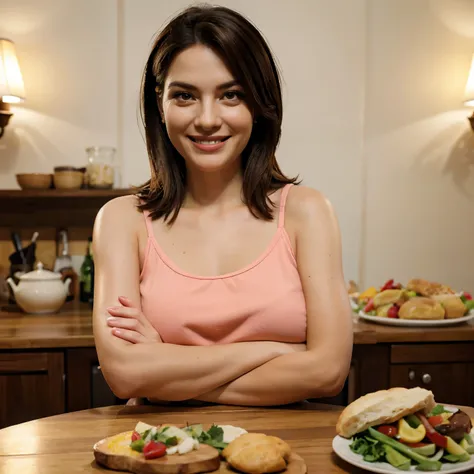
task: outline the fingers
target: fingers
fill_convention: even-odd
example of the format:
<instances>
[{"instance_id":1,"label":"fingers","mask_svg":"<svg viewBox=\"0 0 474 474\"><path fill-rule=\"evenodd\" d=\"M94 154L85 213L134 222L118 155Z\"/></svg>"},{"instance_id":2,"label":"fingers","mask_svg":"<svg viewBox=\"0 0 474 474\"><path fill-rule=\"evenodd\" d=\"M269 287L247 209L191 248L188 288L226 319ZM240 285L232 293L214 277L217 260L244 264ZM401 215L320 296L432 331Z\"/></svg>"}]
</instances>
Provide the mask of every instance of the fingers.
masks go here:
<instances>
[{"instance_id":1,"label":"fingers","mask_svg":"<svg viewBox=\"0 0 474 474\"><path fill-rule=\"evenodd\" d=\"M136 307L131 300L127 297L123 296L119 296L118 299L121 304L126 307L132 308L136 308Z\"/></svg>"},{"instance_id":2,"label":"fingers","mask_svg":"<svg viewBox=\"0 0 474 474\"><path fill-rule=\"evenodd\" d=\"M128 318L139 318L140 316L140 312L138 309L129 307L119 306L113 306L115 307L111 307L107 308L107 311L113 316L123 317Z\"/></svg>"},{"instance_id":3,"label":"fingers","mask_svg":"<svg viewBox=\"0 0 474 474\"><path fill-rule=\"evenodd\" d=\"M142 327L139 321L133 318L113 317L108 317L107 322L108 326L116 328L128 329L129 330L137 331Z\"/></svg>"},{"instance_id":4,"label":"fingers","mask_svg":"<svg viewBox=\"0 0 474 474\"><path fill-rule=\"evenodd\" d=\"M122 329L114 328L112 330L112 334L117 337L126 341L136 344L141 342L145 342L145 338L139 333L135 331L126 329Z\"/></svg>"}]
</instances>

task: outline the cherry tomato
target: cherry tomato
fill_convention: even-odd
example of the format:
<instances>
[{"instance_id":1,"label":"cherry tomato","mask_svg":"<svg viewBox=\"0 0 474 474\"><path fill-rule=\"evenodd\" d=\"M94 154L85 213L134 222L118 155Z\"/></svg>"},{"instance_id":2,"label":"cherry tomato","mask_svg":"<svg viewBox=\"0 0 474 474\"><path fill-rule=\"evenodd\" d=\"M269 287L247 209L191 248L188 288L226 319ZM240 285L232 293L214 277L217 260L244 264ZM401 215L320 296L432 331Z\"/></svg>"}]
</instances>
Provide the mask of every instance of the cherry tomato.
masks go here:
<instances>
[{"instance_id":1,"label":"cherry tomato","mask_svg":"<svg viewBox=\"0 0 474 474\"><path fill-rule=\"evenodd\" d=\"M383 285L380 291L381 292L390 289L392 289L394 281L394 279L390 279Z\"/></svg>"},{"instance_id":2,"label":"cherry tomato","mask_svg":"<svg viewBox=\"0 0 474 474\"><path fill-rule=\"evenodd\" d=\"M379 432L387 436L392 438L396 436L398 432L397 428L395 426L387 425L380 425L377 429Z\"/></svg>"},{"instance_id":3,"label":"cherry tomato","mask_svg":"<svg viewBox=\"0 0 474 474\"><path fill-rule=\"evenodd\" d=\"M372 297L364 308L364 312L367 313L373 310L374 308L374 303Z\"/></svg>"},{"instance_id":4,"label":"cherry tomato","mask_svg":"<svg viewBox=\"0 0 474 474\"><path fill-rule=\"evenodd\" d=\"M166 453L166 448L165 444L151 440L144 445L143 452L145 459L153 459L161 457L165 455Z\"/></svg>"},{"instance_id":5,"label":"cherry tomato","mask_svg":"<svg viewBox=\"0 0 474 474\"><path fill-rule=\"evenodd\" d=\"M439 415L435 415L437 416L432 416L428 418L428 423L429 421L430 425L434 427L444 422L444 420L443 416Z\"/></svg>"},{"instance_id":6,"label":"cherry tomato","mask_svg":"<svg viewBox=\"0 0 474 474\"><path fill-rule=\"evenodd\" d=\"M463 294L466 300L472 300L472 295L470 293L466 292L463 293Z\"/></svg>"},{"instance_id":7,"label":"cherry tomato","mask_svg":"<svg viewBox=\"0 0 474 474\"><path fill-rule=\"evenodd\" d=\"M392 305L389 309L387 313L387 316L390 318L398 318L399 308L397 305Z\"/></svg>"},{"instance_id":8,"label":"cherry tomato","mask_svg":"<svg viewBox=\"0 0 474 474\"><path fill-rule=\"evenodd\" d=\"M131 438L131 440L132 442L137 440L141 438L140 434L136 431L133 431Z\"/></svg>"}]
</instances>

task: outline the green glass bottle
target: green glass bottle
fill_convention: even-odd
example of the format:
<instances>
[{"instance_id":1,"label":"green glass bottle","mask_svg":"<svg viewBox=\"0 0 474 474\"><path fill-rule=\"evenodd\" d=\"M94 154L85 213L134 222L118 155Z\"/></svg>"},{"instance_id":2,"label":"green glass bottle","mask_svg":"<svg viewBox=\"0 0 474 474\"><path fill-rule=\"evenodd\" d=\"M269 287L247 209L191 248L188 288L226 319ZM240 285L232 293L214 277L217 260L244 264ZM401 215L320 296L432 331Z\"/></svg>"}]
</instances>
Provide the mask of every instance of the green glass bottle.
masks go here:
<instances>
[{"instance_id":1,"label":"green glass bottle","mask_svg":"<svg viewBox=\"0 0 474 474\"><path fill-rule=\"evenodd\" d=\"M92 237L89 237L88 242L87 251L83 262L81 266L80 273L80 301L86 303L92 303L93 299L93 295L94 289L93 287L94 281L93 275L94 271L94 265L92 253Z\"/></svg>"}]
</instances>

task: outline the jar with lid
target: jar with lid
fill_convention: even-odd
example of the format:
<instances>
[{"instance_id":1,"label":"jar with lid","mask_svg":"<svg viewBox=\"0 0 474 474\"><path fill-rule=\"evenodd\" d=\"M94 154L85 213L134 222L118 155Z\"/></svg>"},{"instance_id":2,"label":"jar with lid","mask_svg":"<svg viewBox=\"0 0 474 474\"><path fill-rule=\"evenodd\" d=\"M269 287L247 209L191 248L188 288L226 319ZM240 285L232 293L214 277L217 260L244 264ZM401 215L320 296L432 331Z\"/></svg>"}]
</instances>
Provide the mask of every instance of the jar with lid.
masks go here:
<instances>
[{"instance_id":1,"label":"jar with lid","mask_svg":"<svg viewBox=\"0 0 474 474\"><path fill-rule=\"evenodd\" d=\"M86 169L85 183L87 187L99 189L108 189L113 187L116 170L115 155L117 150L113 147L101 146L86 147L86 151L88 162Z\"/></svg>"}]
</instances>

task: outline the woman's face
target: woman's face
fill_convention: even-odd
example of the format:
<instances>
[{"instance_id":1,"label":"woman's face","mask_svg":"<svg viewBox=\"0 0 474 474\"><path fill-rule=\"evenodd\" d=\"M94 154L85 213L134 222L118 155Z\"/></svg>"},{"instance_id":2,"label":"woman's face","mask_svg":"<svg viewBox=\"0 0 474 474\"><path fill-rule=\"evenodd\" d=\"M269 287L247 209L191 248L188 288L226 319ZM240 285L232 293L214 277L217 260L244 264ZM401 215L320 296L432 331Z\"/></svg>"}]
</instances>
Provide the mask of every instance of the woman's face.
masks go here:
<instances>
[{"instance_id":1,"label":"woman's face","mask_svg":"<svg viewBox=\"0 0 474 474\"><path fill-rule=\"evenodd\" d=\"M165 81L162 99L163 117L165 121L168 135L172 143L185 160L188 168L193 168L203 171L216 171L232 166L239 165L240 156L247 144L252 131L253 119L252 114L245 100L243 90L222 61L212 50L202 45L195 45L181 52L172 63Z\"/></svg>"}]
</instances>

